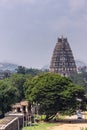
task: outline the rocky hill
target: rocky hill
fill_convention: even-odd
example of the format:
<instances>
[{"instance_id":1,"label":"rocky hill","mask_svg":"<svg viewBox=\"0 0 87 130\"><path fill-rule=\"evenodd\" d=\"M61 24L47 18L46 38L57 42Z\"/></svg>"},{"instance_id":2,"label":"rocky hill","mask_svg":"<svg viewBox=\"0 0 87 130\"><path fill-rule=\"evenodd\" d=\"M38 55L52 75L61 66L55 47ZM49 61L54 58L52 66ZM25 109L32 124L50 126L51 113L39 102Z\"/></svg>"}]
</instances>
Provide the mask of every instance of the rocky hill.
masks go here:
<instances>
[{"instance_id":1,"label":"rocky hill","mask_svg":"<svg viewBox=\"0 0 87 130\"><path fill-rule=\"evenodd\" d=\"M0 71L4 71L8 70L12 72L16 71L15 70L16 68L17 70L18 66L17 64L9 63L0 63Z\"/></svg>"}]
</instances>

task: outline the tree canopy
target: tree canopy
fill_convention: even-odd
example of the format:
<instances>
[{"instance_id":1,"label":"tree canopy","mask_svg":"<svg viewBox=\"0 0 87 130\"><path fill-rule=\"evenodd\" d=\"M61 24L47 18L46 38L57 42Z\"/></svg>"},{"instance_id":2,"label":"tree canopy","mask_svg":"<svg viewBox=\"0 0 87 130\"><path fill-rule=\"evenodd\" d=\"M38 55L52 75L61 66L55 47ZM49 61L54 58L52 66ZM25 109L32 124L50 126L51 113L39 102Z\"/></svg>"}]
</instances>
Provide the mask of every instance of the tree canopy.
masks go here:
<instances>
[{"instance_id":1,"label":"tree canopy","mask_svg":"<svg viewBox=\"0 0 87 130\"><path fill-rule=\"evenodd\" d=\"M78 74L73 75L70 77L72 81L76 84L81 86L84 87L85 91L86 94L87 92L87 72L83 72Z\"/></svg>"},{"instance_id":2,"label":"tree canopy","mask_svg":"<svg viewBox=\"0 0 87 130\"><path fill-rule=\"evenodd\" d=\"M10 111L10 105L15 102L15 99L17 95L16 94L17 89L11 86L5 82L4 81L0 81L0 116L4 117L5 111L6 113L9 109Z\"/></svg>"},{"instance_id":3,"label":"tree canopy","mask_svg":"<svg viewBox=\"0 0 87 130\"><path fill-rule=\"evenodd\" d=\"M26 98L32 102L36 102L40 104L40 113L42 114L46 114L46 118L47 120L52 118L57 112L66 113L72 113L79 107L80 103L77 99L85 100L84 99L84 89L81 87L74 84L73 83L69 78L63 77L59 75L51 73L47 73L34 77L30 82L30 80L25 83L26 89L26 93L25 91Z\"/></svg>"},{"instance_id":4,"label":"tree canopy","mask_svg":"<svg viewBox=\"0 0 87 130\"><path fill-rule=\"evenodd\" d=\"M16 70L18 74L29 74L33 76L38 75L40 73L42 73L46 71L45 69L44 71L37 69L31 68L27 68L22 66L18 66L18 68Z\"/></svg>"},{"instance_id":5,"label":"tree canopy","mask_svg":"<svg viewBox=\"0 0 87 130\"><path fill-rule=\"evenodd\" d=\"M0 80L0 104L1 102L0 107L0 115L3 117L5 113L5 112L10 111L10 106L15 103L18 102L19 102L24 99L25 99L24 91L24 87L23 87L26 80L28 77L28 79L32 77L31 76L22 74L14 74L10 77L2 80Z\"/></svg>"},{"instance_id":6,"label":"tree canopy","mask_svg":"<svg viewBox=\"0 0 87 130\"><path fill-rule=\"evenodd\" d=\"M13 74L10 78L3 80L6 82L8 82L6 83L13 87L17 89L16 94L17 92L16 102L20 101L24 99L25 99L24 92L24 87L23 86L27 78L29 78L29 74L28 76L21 74Z\"/></svg>"}]
</instances>

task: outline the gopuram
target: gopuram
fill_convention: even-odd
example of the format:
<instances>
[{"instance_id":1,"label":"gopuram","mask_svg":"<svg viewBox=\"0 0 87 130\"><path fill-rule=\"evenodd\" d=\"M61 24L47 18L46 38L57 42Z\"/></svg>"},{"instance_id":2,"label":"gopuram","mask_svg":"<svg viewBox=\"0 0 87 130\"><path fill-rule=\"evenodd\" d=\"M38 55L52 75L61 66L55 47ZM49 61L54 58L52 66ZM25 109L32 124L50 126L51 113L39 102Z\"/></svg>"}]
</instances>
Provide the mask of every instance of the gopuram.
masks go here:
<instances>
[{"instance_id":1,"label":"gopuram","mask_svg":"<svg viewBox=\"0 0 87 130\"><path fill-rule=\"evenodd\" d=\"M67 38L64 38L63 35L60 39L59 37L58 40L54 49L53 54L51 60L50 68L50 72L52 72L60 74L63 76L70 76L78 72L77 71L77 70L74 58L72 52L72 51L68 42Z\"/></svg>"}]
</instances>

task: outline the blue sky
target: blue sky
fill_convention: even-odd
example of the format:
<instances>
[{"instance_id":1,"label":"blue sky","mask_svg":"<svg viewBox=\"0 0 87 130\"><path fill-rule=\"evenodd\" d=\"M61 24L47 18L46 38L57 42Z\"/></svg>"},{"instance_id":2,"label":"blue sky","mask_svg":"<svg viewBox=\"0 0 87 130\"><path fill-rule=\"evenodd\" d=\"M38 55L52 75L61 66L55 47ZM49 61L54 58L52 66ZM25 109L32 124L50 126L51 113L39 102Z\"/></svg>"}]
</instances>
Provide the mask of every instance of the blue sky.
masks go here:
<instances>
[{"instance_id":1,"label":"blue sky","mask_svg":"<svg viewBox=\"0 0 87 130\"><path fill-rule=\"evenodd\" d=\"M74 55L75 59L79 59L87 63L87 0L0 0L0 62L9 62L14 63L28 67L37 68L41 68L45 65L50 64L50 61L52 56L53 50L57 41L57 38L61 36L62 35L65 37L67 37Z\"/></svg>"}]
</instances>

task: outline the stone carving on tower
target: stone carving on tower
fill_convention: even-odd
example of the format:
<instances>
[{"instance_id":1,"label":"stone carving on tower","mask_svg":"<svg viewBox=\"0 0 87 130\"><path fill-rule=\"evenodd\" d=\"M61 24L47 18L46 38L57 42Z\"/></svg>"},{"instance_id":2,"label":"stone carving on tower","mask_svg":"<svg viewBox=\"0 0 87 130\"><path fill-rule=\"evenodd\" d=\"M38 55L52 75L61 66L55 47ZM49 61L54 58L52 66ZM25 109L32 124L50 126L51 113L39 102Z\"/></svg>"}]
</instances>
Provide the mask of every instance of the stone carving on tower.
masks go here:
<instances>
[{"instance_id":1,"label":"stone carving on tower","mask_svg":"<svg viewBox=\"0 0 87 130\"><path fill-rule=\"evenodd\" d=\"M72 52L72 51L68 42L67 38L63 38L63 35L60 39L59 37L58 40L54 49L51 61L50 68L50 72L58 73L62 75L63 76L70 76L78 72L77 71L77 70L74 58Z\"/></svg>"}]
</instances>

